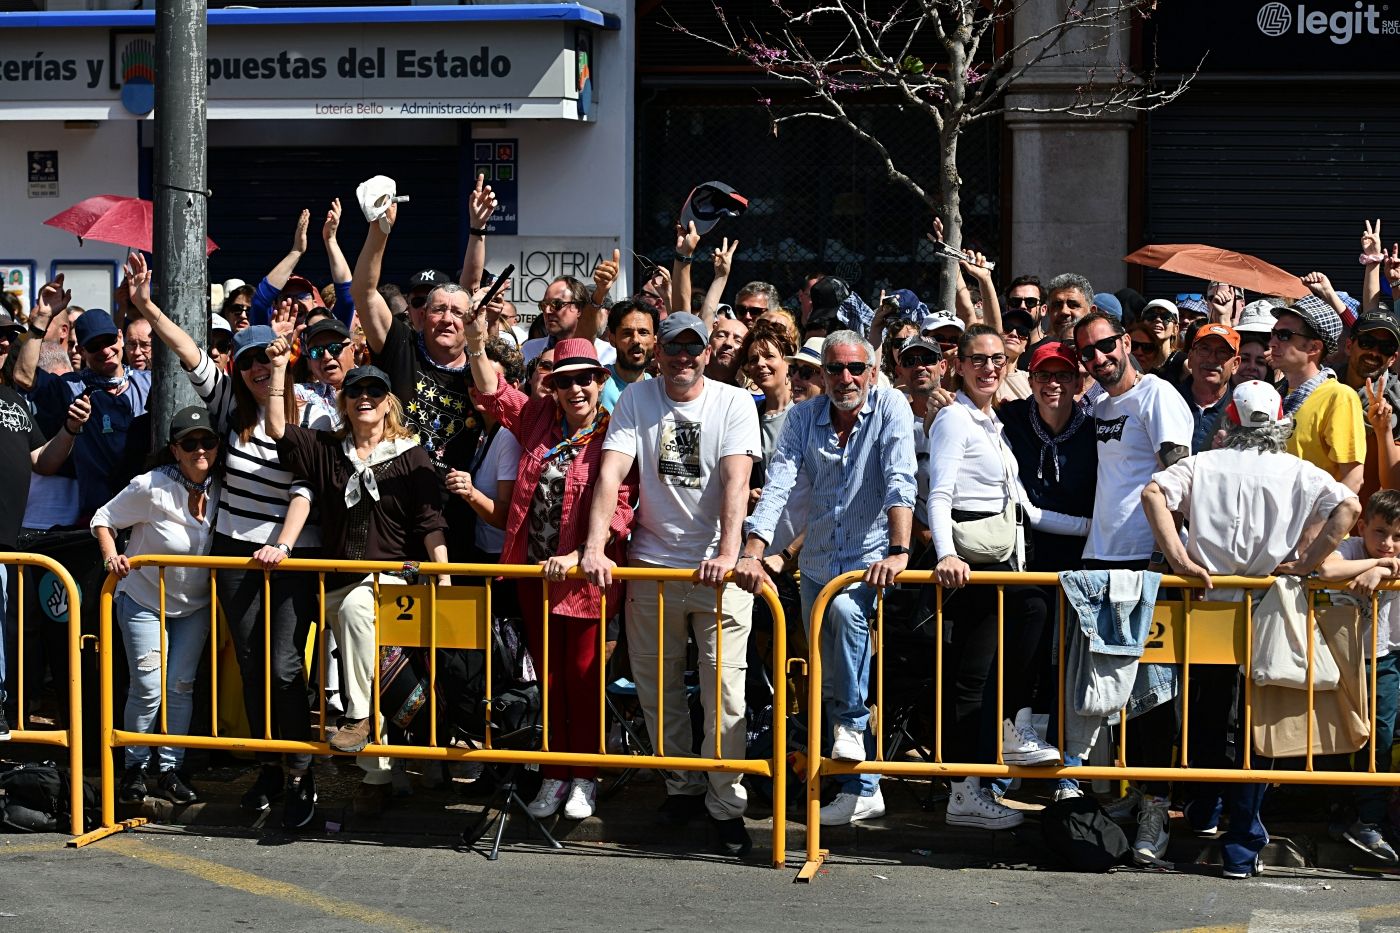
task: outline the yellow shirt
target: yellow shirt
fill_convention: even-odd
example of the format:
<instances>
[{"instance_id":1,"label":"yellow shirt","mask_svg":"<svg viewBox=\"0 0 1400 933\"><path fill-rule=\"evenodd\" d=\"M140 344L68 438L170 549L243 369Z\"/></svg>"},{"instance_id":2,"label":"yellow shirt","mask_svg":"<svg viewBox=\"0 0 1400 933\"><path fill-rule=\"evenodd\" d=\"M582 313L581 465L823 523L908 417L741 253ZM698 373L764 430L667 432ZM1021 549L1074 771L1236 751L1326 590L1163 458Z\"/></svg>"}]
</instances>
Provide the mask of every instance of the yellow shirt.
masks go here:
<instances>
[{"instance_id":1,"label":"yellow shirt","mask_svg":"<svg viewBox=\"0 0 1400 933\"><path fill-rule=\"evenodd\" d=\"M1328 472L1335 479L1341 480L1341 464L1364 462L1366 454L1365 424L1359 395L1356 391L1337 379L1328 379L1317 388L1294 414L1295 429L1287 445L1288 451Z\"/></svg>"}]
</instances>

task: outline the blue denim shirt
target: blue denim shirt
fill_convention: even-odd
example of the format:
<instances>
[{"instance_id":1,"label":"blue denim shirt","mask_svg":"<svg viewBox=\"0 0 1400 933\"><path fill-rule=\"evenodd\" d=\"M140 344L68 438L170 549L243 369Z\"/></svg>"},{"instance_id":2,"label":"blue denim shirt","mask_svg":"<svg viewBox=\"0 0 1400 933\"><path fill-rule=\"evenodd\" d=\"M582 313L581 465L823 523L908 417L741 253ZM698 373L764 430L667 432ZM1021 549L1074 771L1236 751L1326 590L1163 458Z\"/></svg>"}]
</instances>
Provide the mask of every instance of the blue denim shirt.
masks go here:
<instances>
[{"instance_id":1,"label":"blue denim shirt","mask_svg":"<svg viewBox=\"0 0 1400 933\"><path fill-rule=\"evenodd\" d=\"M915 475L914 420L908 401L897 390L872 387L843 448L831 421L831 402L825 395L799 403L790 410L769 466L761 500L745 524L745 530L770 543L783 510L800 474L805 473L810 485L807 532L799 563L803 576L825 581L850 570L863 569L884 558L888 547L888 510L895 507L913 508L917 491Z\"/></svg>"}]
</instances>

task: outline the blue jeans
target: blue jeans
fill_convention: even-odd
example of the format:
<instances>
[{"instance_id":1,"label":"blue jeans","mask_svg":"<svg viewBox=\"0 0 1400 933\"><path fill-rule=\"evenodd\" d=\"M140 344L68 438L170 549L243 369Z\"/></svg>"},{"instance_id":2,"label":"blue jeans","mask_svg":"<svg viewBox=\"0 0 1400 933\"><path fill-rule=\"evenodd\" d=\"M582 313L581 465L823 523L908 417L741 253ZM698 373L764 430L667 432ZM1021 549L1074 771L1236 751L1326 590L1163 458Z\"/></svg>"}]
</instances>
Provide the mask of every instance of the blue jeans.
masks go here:
<instances>
[{"instance_id":1,"label":"blue jeans","mask_svg":"<svg viewBox=\"0 0 1400 933\"><path fill-rule=\"evenodd\" d=\"M1400 698L1400 658L1392 654L1379 658L1375 663L1377 692L1376 699L1376 728L1374 738L1377 772L1390 771L1394 733L1397 715L1397 702ZM1391 789L1386 787L1359 787L1355 793L1359 821L1383 826L1387 820L1387 804ZM1369 767L1369 751L1364 747L1355 757L1355 770L1365 772ZM1370 667L1372 662L1367 661L1366 685L1369 690Z\"/></svg>"},{"instance_id":2,"label":"blue jeans","mask_svg":"<svg viewBox=\"0 0 1400 933\"><path fill-rule=\"evenodd\" d=\"M143 606L123 593L118 593L115 600L115 610L126 651L130 674L130 683L123 721L125 730L135 732L154 732L161 699L161 641L159 612ZM194 681L209 629L209 608L205 607L183 617L166 616L166 725L169 735L187 734L192 716ZM159 747L159 770L163 772L180 767L184 757L184 748ZM147 766L151 753L151 748L131 746L125 750L126 767Z\"/></svg>"},{"instance_id":3,"label":"blue jeans","mask_svg":"<svg viewBox=\"0 0 1400 933\"><path fill-rule=\"evenodd\" d=\"M870 714L867 702L872 648L869 625L875 614L877 590L862 583L844 588L829 602L821 629L822 687L824 719L833 724L838 723L865 733L867 759L873 759L875 752L874 736L869 732ZM837 780L842 791L872 797L878 789L879 775L842 775ZM801 593L804 623L809 623L812 608L821 590L830 581L813 579L804 574L801 581ZM830 746L830 731L823 727L821 744L824 749ZM810 624L806 626L810 638Z\"/></svg>"}]
</instances>

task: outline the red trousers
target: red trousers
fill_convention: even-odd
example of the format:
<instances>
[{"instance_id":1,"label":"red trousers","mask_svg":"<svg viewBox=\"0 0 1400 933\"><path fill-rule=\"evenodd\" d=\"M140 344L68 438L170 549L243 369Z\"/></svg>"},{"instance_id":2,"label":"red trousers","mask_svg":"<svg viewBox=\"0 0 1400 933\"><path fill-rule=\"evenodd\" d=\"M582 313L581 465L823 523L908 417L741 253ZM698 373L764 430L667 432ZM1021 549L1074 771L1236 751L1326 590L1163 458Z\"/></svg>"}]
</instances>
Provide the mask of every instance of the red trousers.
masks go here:
<instances>
[{"instance_id":1,"label":"red trousers","mask_svg":"<svg viewBox=\"0 0 1400 933\"><path fill-rule=\"evenodd\" d=\"M548 670L545 670L543 587L538 581L521 580L519 584L519 595L527 643L539 675L545 682L548 695L550 751L597 753L600 747L600 724L599 619L566 616L550 612ZM567 779L596 779L597 768L591 767L541 766L541 773L544 778Z\"/></svg>"}]
</instances>

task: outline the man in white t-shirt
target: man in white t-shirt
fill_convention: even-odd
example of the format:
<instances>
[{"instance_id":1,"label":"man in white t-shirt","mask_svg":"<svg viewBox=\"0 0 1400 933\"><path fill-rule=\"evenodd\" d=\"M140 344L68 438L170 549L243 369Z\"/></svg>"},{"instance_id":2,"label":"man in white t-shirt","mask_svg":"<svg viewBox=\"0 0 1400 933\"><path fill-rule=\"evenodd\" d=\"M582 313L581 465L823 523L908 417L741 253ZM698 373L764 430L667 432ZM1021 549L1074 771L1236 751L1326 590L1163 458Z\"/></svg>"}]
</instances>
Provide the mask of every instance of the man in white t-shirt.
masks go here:
<instances>
[{"instance_id":1,"label":"man in white t-shirt","mask_svg":"<svg viewBox=\"0 0 1400 933\"><path fill-rule=\"evenodd\" d=\"M1084 550L1084 568L1147 570L1154 550L1153 535L1141 508L1141 492L1155 472L1189 456L1195 421L1187 404L1173 385L1153 375L1138 372L1130 357L1131 343L1119 321L1100 311L1091 311L1073 324L1074 342L1081 361L1105 393L1094 404L1098 457L1096 492L1090 531ZM1133 766L1170 767L1180 725L1175 701L1167 701L1145 709L1132 722ZM1169 840L1168 782L1143 782L1137 838L1133 846L1135 860L1150 864L1162 858Z\"/></svg>"},{"instance_id":2,"label":"man in white t-shirt","mask_svg":"<svg viewBox=\"0 0 1400 933\"><path fill-rule=\"evenodd\" d=\"M1320 468L1285 451L1293 425L1283 414L1282 398L1267 382L1249 381L1234 389L1227 413L1227 432L1221 449L1204 451L1157 472L1141 494L1142 507L1158 544L1172 568L1181 575L1201 577L1209 587L1211 574L1250 576L1285 574L1307 576L1329 556L1360 514L1360 504L1353 491ZM1198 835L1216 835L1222 810L1229 810L1229 828L1219 840L1225 877L1244 878L1257 873L1258 857L1269 838L1258 816L1267 784L1231 784L1226 787L1192 784L1185 815ZM1239 765L1227 752L1232 727L1236 749L1243 741L1240 675L1234 668L1208 666L1191 672L1190 766L1201 768L1227 768ZM1188 532L1183 544L1173 512L1184 519ZM1234 591L1212 595L1216 599L1243 596ZM1268 521L1248 520L1267 515ZM1396 858L1386 845L1390 862Z\"/></svg>"},{"instance_id":3,"label":"man in white t-shirt","mask_svg":"<svg viewBox=\"0 0 1400 933\"><path fill-rule=\"evenodd\" d=\"M620 395L612 413L579 567L596 586L608 585L614 564L603 552L619 485L635 464L639 475L637 523L629 549L629 563L636 567L699 568L699 583L665 583L662 644L657 644L658 587L647 582L630 585L626 608L627 641L638 692L658 754L690 756L692 728L684 681L687 632L693 633L699 652L699 678L706 734L702 753L707 757L741 758L746 744L745 670L753 597L725 579L738 560L753 462L762 456L758 412L749 393L704 377L710 354L708 329L695 314L675 313L662 320L657 330L662 379L634 383ZM679 772L667 778L668 797L659 814L661 823L676 826L707 811L717 829L721 853L743 857L752 846L742 820L747 798L739 775L711 771L707 781L697 772ZM658 656L664 658L664 723L658 722ZM721 588L722 628L717 637L715 588ZM713 696L717 658L722 672L721 697ZM721 710L719 749L714 731L716 703Z\"/></svg>"}]
</instances>

